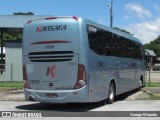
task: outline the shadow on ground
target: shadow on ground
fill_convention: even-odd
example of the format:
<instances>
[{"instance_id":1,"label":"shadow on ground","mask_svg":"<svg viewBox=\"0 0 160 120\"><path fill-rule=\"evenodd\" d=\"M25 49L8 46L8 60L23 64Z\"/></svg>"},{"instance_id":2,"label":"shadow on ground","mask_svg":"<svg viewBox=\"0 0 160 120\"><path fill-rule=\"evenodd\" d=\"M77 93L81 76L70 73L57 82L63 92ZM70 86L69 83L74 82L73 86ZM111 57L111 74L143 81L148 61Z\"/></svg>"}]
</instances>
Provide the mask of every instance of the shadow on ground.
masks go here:
<instances>
[{"instance_id":1,"label":"shadow on ground","mask_svg":"<svg viewBox=\"0 0 160 120\"><path fill-rule=\"evenodd\" d=\"M137 100L136 96L133 95L140 91L139 89L135 89L135 90L130 91L116 96L115 101L115 102L118 101L127 100L128 97L132 96L136 97L133 99Z\"/></svg>"},{"instance_id":2,"label":"shadow on ground","mask_svg":"<svg viewBox=\"0 0 160 120\"><path fill-rule=\"evenodd\" d=\"M64 112L84 112L89 111L93 109L98 108L105 105L105 101L100 101L102 102L90 103L74 103L60 104L56 104L37 103L37 102L26 105L16 106L17 109L28 110L33 110L48 111L57 111L61 112L59 111ZM116 102L124 100L129 96L134 94L139 91L137 90L132 90L134 91L127 92L127 93L116 96L115 102Z\"/></svg>"}]
</instances>

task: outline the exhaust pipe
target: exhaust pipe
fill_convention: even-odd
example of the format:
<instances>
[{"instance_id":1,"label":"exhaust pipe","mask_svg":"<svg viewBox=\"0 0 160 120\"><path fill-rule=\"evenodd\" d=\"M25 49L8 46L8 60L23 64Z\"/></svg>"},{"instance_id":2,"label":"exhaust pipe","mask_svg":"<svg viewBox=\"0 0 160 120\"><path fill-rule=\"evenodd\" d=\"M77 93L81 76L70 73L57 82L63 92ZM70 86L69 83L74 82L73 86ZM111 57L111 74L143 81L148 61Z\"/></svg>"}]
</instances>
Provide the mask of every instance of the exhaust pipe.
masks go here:
<instances>
[{"instance_id":1,"label":"exhaust pipe","mask_svg":"<svg viewBox=\"0 0 160 120\"><path fill-rule=\"evenodd\" d=\"M31 101L35 101L35 98L33 96L29 96L29 100Z\"/></svg>"}]
</instances>

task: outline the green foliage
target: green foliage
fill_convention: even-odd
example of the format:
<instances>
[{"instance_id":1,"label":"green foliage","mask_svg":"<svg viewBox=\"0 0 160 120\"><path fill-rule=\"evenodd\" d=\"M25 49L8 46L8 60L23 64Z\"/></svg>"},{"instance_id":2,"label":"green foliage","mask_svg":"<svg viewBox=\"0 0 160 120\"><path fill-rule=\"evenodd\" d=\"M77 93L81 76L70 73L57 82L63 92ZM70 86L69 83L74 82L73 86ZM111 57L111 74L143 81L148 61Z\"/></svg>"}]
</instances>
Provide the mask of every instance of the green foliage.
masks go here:
<instances>
[{"instance_id":1,"label":"green foliage","mask_svg":"<svg viewBox=\"0 0 160 120\"><path fill-rule=\"evenodd\" d=\"M14 12L13 15L34 15L34 13L30 12L24 13L26 12Z\"/></svg>"},{"instance_id":2,"label":"green foliage","mask_svg":"<svg viewBox=\"0 0 160 120\"><path fill-rule=\"evenodd\" d=\"M4 33L4 39L5 41L12 40L22 40L22 33L13 34L9 33Z\"/></svg>"},{"instance_id":3,"label":"green foliage","mask_svg":"<svg viewBox=\"0 0 160 120\"><path fill-rule=\"evenodd\" d=\"M3 38L4 39L4 43L5 43L5 41L9 41L9 40L22 40L22 33L21 32L14 32L14 33L6 32L4 33ZM25 13L25 12L14 12L13 15L34 15L34 13L31 12L27 12ZM0 42L0 44L2 43ZM0 35L1 38L1 35ZM1 41L1 40L0 40Z\"/></svg>"},{"instance_id":4,"label":"green foliage","mask_svg":"<svg viewBox=\"0 0 160 120\"><path fill-rule=\"evenodd\" d=\"M160 57L160 36L158 36L158 38L153 41L151 41L151 42L144 45L145 50L146 49L153 50L154 51L156 55Z\"/></svg>"},{"instance_id":5,"label":"green foliage","mask_svg":"<svg viewBox=\"0 0 160 120\"><path fill-rule=\"evenodd\" d=\"M5 41L18 40L22 40L22 33L20 32L18 33L14 33L16 34L10 33L4 33L3 38L4 42L3 40L4 44L2 45L5 45ZM1 44L1 39L0 41L0 46Z\"/></svg>"},{"instance_id":6,"label":"green foliage","mask_svg":"<svg viewBox=\"0 0 160 120\"><path fill-rule=\"evenodd\" d=\"M160 82L149 82L151 83L146 83L146 85L144 86L149 87L160 87Z\"/></svg>"},{"instance_id":7,"label":"green foliage","mask_svg":"<svg viewBox=\"0 0 160 120\"><path fill-rule=\"evenodd\" d=\"M17 88L22 89L23 87L23 82L0 82L0 88Z\"/></svg>"}]
</instances>

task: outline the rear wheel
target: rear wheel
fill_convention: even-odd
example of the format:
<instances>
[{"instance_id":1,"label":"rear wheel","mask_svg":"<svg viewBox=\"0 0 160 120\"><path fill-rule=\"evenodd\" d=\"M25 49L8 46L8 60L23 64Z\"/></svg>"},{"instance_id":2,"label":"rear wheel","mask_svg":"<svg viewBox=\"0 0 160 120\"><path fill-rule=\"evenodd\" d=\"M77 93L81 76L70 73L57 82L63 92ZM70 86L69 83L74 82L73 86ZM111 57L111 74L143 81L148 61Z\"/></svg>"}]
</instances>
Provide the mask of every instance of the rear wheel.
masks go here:
<instances>
[{"instance_id":1,"label":"rear wheel","mask_svg":"<svg viewBox=\"0 0 160 120\"><path fill-rule=\"evenodd\" d=\"M114 102L115 96L115 86L113 82L111 82L109 86L109 92L108 96L107 101L108 104L112 104Z\"/></svg>"}]
</instances>

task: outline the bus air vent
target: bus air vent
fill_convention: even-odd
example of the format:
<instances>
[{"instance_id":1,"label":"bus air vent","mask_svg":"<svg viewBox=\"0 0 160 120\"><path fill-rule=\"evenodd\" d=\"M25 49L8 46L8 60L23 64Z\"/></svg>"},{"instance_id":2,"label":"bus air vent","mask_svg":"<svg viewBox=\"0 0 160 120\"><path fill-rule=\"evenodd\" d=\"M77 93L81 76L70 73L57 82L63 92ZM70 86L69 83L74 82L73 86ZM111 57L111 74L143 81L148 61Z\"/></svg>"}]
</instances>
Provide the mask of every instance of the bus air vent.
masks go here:
<instances>
[{"instance_id":1,"label":"bus air vent","mask_svg":"<svg viewBox=\"0 0 160 120\"><path fill-rule=\"evenodd\" d=\"M71 61L74 55L74 52L72 51L45 51L43 52L32 52L28 54L29 56L30 61L33 62L58 62Z\"/></svg>"}]
</instances>

